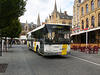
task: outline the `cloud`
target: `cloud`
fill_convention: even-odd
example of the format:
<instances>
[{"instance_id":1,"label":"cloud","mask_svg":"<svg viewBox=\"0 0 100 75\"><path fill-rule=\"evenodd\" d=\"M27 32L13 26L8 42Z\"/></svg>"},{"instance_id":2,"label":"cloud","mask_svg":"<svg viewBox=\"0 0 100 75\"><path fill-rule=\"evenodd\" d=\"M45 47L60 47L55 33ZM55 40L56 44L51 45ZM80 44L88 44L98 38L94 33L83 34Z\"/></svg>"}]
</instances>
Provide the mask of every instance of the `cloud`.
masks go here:
<instances>
[{"instance_id":1,"label":"cloud","mask_svg":"<svg viewBox=\"0 0 100 75\"><path fill-rule=\"evenodd\" d=\"M50 14L53 12L54 8L55 0L28 0L27 3L26 7L26 11L23 16L20 17L20 21L25 23L27 19L28 23L33 22L33 23L37 23L37 19L38 13L40 14L40 18L41 22L44 22L45 20L49 15ZM74 0L56 0L57 5L57 9L59 12L61 7L62 11L62 12L67 11L68 15L73 15L73 8Z\"/></svg>"}]
</instances>

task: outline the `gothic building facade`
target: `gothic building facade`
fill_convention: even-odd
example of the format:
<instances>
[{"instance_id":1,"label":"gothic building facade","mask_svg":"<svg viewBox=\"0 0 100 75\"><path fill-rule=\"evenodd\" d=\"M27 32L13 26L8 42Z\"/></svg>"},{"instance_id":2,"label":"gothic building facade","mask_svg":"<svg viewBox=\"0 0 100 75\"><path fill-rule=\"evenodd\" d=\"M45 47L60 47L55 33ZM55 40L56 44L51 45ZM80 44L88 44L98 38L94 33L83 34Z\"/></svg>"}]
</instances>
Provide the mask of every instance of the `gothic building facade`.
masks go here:
<instances>
[{"instance_id":1,"label":"gothic building facade","mask_svg":"<svg viewBox=\"0 0 100 75\"><path fill-rule=\"evenodd\" d=\"M19 38L19 41L21 45L26 44L26 40L27 40L26 36L28 32L36 28L36 24L32 23L34 22L30 23L29 24L26 20L26 23L21 23L22 30Z\"/></svg>"},{"instance_id":2,"label":"gothic building facade","mask_svg":"<svg viewBox=\"0 0 100 75\"><path fill-rule=\"evenodd\" d=\"M55 4L53 12L52 11L51 16L50 14L48 18L46 18L45 23L50 23L63 24L68 24L66 25L72 24L72 16L69 16L67 13L67 11L64 11L64 13L62 13L61 8L59 13L57 10L56 0L55 0Z\"/></svg>"},{"instance_id":3,"label":"gothic building facade","mask_svg":"<svg viewBox=\"0 0 100 75\"><path fill-rule=\"evenodd\" d=\"M34 22L31 23L27 23L27 20L26 23L21 23L22 30L21 35L26 35L27 33L35 28L36 28L36 24L32 23Z\"/></svg>"}]
</instances>

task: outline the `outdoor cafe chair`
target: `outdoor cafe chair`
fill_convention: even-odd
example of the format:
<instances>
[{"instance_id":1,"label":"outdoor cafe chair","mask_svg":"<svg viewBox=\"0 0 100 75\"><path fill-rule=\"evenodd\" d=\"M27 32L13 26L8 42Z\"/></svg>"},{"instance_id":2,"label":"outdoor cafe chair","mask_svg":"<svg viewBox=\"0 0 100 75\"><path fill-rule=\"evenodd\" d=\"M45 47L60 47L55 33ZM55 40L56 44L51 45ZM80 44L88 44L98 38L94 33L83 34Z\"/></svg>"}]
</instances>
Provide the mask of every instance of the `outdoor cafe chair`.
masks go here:
<instances>
[{"instance_id":1,"label":"outdoor cafe chair","mask_svg":"<svg viewBox=\"0 0 100 75\"><path fill-rule=\"evenodd\" d=\"M82 52L85 52L86 47L84 46L83 45Z\"/></svg>"},{"instance_id":2,"label":"outdoor cafe chair","mask_svg":"<svg viewBox=\"0 0 100 75\"><path fill-rule=\"evenodd\" d=\"M77 46L73 46L73 50L77 51Z\"/></svg>"},{"instance_id":3,"label":"outdoor cafe chair","mask_svg":"<svg viewBox=\"0 0 100 75\"><path fill-rule=\"evenodd\" d=\"M83 47L80 46L80 53L81 51L82 53Z\"/></svg>"},{"instance_id":4,"label":"outdoor cafe chair","mask_svg":"<svg viewBox=\"0 0 100 75\"><path fill-rule=\"evenodd\" d=\"M98 55L98 51L99 47L98 46L94 46L93 49L93 54L95 54L95 51Z\"/></svg>"},{"instance_id":5,"label":"outdoor cafe chair","mask_svg":"<svg viewBox=\"0 0 100 75\"><path fill-rule=\"evenodd\" d=\"M90 53L91 55L92 47L87 47L87 49L85 51L86 55L88 51L89 55Z\"/></svg>"}]
</instances>

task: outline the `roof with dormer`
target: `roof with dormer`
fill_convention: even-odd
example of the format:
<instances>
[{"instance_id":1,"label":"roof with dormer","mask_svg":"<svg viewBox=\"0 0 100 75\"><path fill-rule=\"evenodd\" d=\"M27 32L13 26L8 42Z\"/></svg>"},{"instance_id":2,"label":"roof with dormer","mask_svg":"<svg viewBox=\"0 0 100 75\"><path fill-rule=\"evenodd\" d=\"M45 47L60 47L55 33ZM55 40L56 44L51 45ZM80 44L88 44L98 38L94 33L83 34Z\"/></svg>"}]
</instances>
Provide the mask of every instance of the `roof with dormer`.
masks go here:
<instances>
[{"instance_id":1,"label":"roof with dormer","mask_svg":"<svg viewBox=\"0 0 100 75\"><path fill-rule=\"evenodd\" d=\"M74 16L70 16L68 15L63 13L59 13L60 19L72 19L73 17Z\"/></svg>"},{"instance_id":2,"label":"roof with dormer","mask_svg":"<svg viewBox=\"0 0 100 75\"><path fill-rule=\"evenodd\" d=\"M25 23L21 23L21 27L24 28L24 26L27 24ZM28 23L29 29L32 27L32 23ZM33 24L33 27L36 27L36 24Z\"/></svg>"}]
</instances>

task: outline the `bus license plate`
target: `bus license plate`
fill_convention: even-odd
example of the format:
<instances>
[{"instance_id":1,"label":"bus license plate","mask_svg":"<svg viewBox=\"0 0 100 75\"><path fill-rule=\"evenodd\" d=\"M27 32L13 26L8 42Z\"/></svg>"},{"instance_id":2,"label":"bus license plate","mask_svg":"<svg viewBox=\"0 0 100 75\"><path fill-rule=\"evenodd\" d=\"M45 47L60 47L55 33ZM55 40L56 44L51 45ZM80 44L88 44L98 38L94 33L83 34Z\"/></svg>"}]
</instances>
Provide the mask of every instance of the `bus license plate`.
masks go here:
<instances>
[{"instance_id":1,"label":"bus license plate","mask_svg":"<svg viewBox=\"0 0 100 75\"><path fill-rule=\"evenodd\" d=\"M57 53L60 55L61 55L61 53Z\"/></svg>"}]
</instances>

